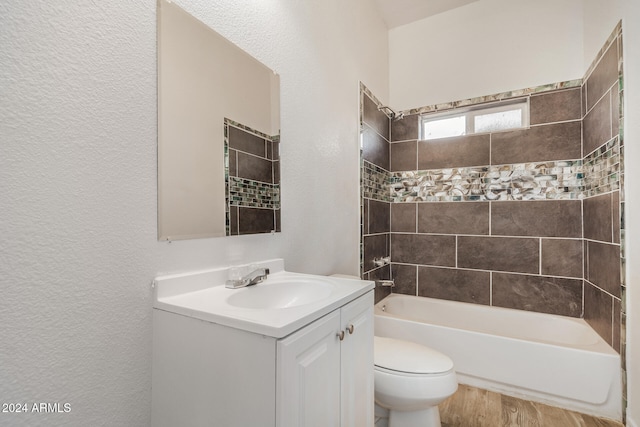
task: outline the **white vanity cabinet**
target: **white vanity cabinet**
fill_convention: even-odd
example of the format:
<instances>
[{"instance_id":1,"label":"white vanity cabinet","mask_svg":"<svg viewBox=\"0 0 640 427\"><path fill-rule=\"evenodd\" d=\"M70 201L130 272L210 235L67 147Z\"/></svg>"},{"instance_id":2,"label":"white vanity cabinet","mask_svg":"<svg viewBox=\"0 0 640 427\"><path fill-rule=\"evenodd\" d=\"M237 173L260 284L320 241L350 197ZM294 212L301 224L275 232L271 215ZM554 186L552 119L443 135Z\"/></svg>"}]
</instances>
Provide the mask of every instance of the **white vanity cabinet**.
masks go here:
<instances>
[{"instance_id":1,"label":"white vanity cabinet","mask_svg":"<svg viewBox=\"0 0 640 427\"><path fill-rule=\"evenodd\" d=\"M307 427L318 426L373 427L373 291L361 297L278 342L277 346L276 425L280 427Z\"/></svg>"},{"instance_id":2,"label":"white vanity cabinet","mask_svg":"<svg viewBox=\"0 0 640 427\"><path fill-rule=\"evenodd\" d=\"M225 427L373 427L373 283L277 271L281 262L271 261L265 265L273 270L268 279L251 290L230 290L208 284L228 275L226 271L214 271L188 275L156 277L153 318L152 397L152 427L220 426ZM232 296L251 292L260 297L259 285L276 288L293 280L302 283L323 282L331 291L316 303L278 309L254 309L231 306Z\"/></svg>"}]
</instances>

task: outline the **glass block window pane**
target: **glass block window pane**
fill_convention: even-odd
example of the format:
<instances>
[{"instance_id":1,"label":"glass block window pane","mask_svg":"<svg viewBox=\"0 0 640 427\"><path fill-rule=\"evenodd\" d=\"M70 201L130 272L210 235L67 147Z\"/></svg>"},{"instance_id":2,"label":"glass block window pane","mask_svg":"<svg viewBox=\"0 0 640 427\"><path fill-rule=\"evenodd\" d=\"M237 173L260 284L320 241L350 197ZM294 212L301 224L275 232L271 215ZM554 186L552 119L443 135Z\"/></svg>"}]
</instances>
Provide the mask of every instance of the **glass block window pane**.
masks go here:
<instances>
[{"instance_id":1,"label":"glass block window pane","mask_svg":"<svg viewBox=\"0 0 640 427\"><path fill-rule=\"evenodd\" d=\"M440 113L426 114L421 117L420 139L426 140L457 136L529 127L529 109L528 98L519 99L500 102Z\"/></svg>"},{"instance_id":2,"label":"glass block window pane","mask_svg":"<svg viewBox=\"0 0 640 427\"><path fill-rule=\"evenodd\" d=\"M503 130L523 127L522 124L522 112L520 108L516 110L511 110L478 115L474 116L474 127L475 133L489 132L499 130Z\"/></svg>"},{"instance_id":3,"label":"glass block window pane","mask_svg":"<svg viewBox=\"0 0 640 427\"><path fill-rule=\"evenodd\" d=\"M456 116L432 121L424 122L423 129L423 139L432 139L456 136L464 135L466 131L466 117L464 116Z\"/></svg>"}]
</instances>

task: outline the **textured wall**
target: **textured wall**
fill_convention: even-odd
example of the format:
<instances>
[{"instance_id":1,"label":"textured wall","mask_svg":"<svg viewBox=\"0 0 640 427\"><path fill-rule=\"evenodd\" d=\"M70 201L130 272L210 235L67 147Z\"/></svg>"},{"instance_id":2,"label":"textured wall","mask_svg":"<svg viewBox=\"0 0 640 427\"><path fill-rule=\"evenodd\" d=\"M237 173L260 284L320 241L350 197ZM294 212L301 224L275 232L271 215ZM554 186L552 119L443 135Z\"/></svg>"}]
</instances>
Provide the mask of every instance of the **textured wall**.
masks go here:
<instances>
[{"instance_id":1,"label":"textured wall","mask_svg":"<svg viewBox=\"0 0 640 427\"><path fill-rule=\"evenodd\" d=\"M282 234L161 243L156 241L156 2L64 2L4 2L0 4L0 249L0 329L3 339L0 354L0 397L3 402L70 402L71 414L0 415L1 425L146 426L150 417L151 299L150 281L160 272L181 271L282 256L292 271L357 273L358 266L358 80L366 81L378 94L387 94L387 33L368 0L356 0L347 6L337 0L319 2L277 1L180 1L183 6L282 75Z\"/></svg>"}]
</instances>

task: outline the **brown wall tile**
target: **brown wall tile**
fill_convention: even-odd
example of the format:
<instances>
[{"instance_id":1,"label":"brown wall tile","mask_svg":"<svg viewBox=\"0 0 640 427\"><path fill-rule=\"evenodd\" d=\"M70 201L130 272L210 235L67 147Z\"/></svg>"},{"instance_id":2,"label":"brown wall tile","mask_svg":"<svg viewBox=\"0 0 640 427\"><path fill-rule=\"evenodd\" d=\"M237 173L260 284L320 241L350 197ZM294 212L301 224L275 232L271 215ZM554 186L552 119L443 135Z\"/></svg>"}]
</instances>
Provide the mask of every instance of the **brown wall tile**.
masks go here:
<instances>
[{"instance_id":1,"label":"brown wall tile","mask_svg":"<svg viewBox=\"0 0 640 427\"><path fill-rule=\"evenodd\" d=\"M610 293L616 297L620 297L620 247L617 245L588 241L588 278L590 282Z\"/></svg>"},{"instance_id":2,"label":"brown wall tile","mask_svg":"<svg viewBox=\"0 0 640 427\"><path fill-rule=\"evenodd\" d=\"M612 130L611 134L614 136L620 134L620 114L621 110L620 101L620 95L619 90L617 85L611 89L611 101L612 123L611 121L612 126Z\"/></svg>"},{"instance_id":3,"label":"brown wall tile","mask_svg":"<svg viewBox=\"0 0 640 427\"><path fill-rule=\"evenodd\" d=\"M274 211L270 209L248 208L239 207L238 212L238 223L239 235L261 233L269 233L273 230L275 230Z\"/></svg>"},{"instance_id":4,"label":"brown wall tile","mask_svg":"<svg viewBox=\"0 0 640 427\"><path fill-rule=\"evenodd\" d=\"M232 176L237 176L237 164L236 157L237 159L237 154L236 150L230 149L228 150L229 160L229 175Z\"/></svg>"},{"instance_id":5,"label":"brown wall tile","mask_svg":"<svg viewBox=\"0 0 640 427\"><path fill-rule=\"evenodd\" d=\"M586 88L586 100L587 110L590 110L593 106L609 89L618 79L618 61L617 46L614 42L604 55L590 76L588 76L585 84Z\"/></svg>"},{"instance_id":6,"label":"brown wall tile","mask_svg":"<svg viewBox=\"0 0 640 427\"><path fill-rule=\"evenodd\" d=\"M583 200L584 210L584 238L606 242L612 242L612 217L613 213L611 193L608 193L588 198Z\"/></svg>"},{"instance_id":7,"label":"brown wall tile","mask_svg":"<svg viewBox=\"0 0 640 427\"><path fill-rule=\"evenodd\" d=\"M389 143L379 135L369 126L365 125L363 128L363 150L362 155L363 159L376 165L386 170L389 170Z\"/></svg>"},{"instance_id":8,"label":"brown wall tile","mask_svg":"<svg viewBox=\"0 0 640 427\"><path fill-rule=\"evenodd\" d=\"M582 238L581 202L577 200L544 200L542 201L504 201L492 202L491 209L491 235L522 236L567 237Z\"/></svg>"},{"instance_id":9,"label":"brown wall tile","mask_svg":"<svg viewBox=\"0 0 640 427\"><path fill-rule=\"evenodd\" d=\"M403 171L412 171L417 170L417 141L408 141L406 142L390 143L390 172Z\"/></svg>"},{"instance_id":10,"label":"brown wall tile","mask_svg":"<svg viewBox=\"0 0 640 427\"><path fill-rule=\"evenodd\" d=\"M365 272L369 271L377 267L376 266L373 261L375 257L376 259L389 256L389 246L388 244L389 234L379 234L381 235L364 236L363 241L364 241L363 256L363 267Z\"/></svg>"},{"instance_id":11,"label":"brown wall tile","mask_svg":"<svg viewBox=\"0 0 640 427\"><path fill-rule=\"evenodd\" d=\"M388 233L390 229L390 203L373 200L369 200L368 218L369 230L369 234L380 233Z\"/></svg>"},{"instance_id":12,"label":"brown wall tile","mask_svg":"<svg viewBox=\"0 0 640 427\"><path fill-rule=\"evenodd\" d=\"M587 155L608 141L612 138L611 127L611 115L612 117L610 97L607 95L597 103L593 109L588 113L583 122L584 132L584 155Z\"/></svg>"},{"instance_id":13,"label":"brown wall tile","mask_svg":"<svg viewBox=\"0 0 640 427\"><path fill-rule=\"evenodd\" d=\"M366 95L363 95L363 121L374 129L378 134L382 136L387 140L389 140L390 134L390 129L389 118L381 111L379 111L375 102Z\"/></svg>"},{"instance_id":14,"label":"brown wall tile","mask_svg":"<svg viewBox=\"0 0 640 427\"><path fill-rule=\"evenodd\" d=\"M387 280L391 279L391 265L386 265L376 269L364 274L365 280L370 280L374 281L379 280ZM391 288L389 287L376 286L374 289L374 302L377 303L391 293Z\"/></svg>"},{"instance_id":15,"label":"brown wall tile","mask_svg":"<svg viewBox=\"0 0 640 427\"><path fill-rule=\"evenodd\" d=\"M391 203L391 232L416 232L417 207L417 203Z\"/></svg>"},{"instance_id":16,"label":"brown wall tile","mask_svg":"<svg viewBox=\"0 0 640 427\"><path fill-rule=\"evenodd\" d=\"M609 295L597 288L586 282L584 284L584 318L589 324L607 343L612 344L612 333L613 325L612 323L613 315L612 311L613 307L613 298Z\"/></svg>"},{"instance_id":17,"label":"brown wall tile","mask_svg":"<svg viewBox=\"0 0 640 427\"><path fill-rule=\"evenodd\" d=\"M528 273L539 273L539 238L483 237L458 236L457 267L462 268Z\"/></svg>"},{"instance_id":18,"label":"brown wall tile","mask_svg":"<svg viewBox=\"0 0 640 427\"><path fill-rule=\"evenodd\" d=\"M394 283L393 293L396 293L410 295L417 295L417 266L413 265L397 264L391 264L391 272Z\"/></svg>"},{"instance_id":19,"label":"brown wall tile","mask_svg":"<svg viewBox=\"0 0 640 427\"><path fill-rule=\"evenodd\" d=\"M237 152L237 177L244 178L269 183L273 183L272 161L262 158L240 152Z\"/></svg>"},{"instance_id":20,"label":"brown wall tile","mask_svg":"<svg viewBox=\"0 0 640 427\"><path fill-rule=\"evenodd\" d=\"M490 138L488 134L474 135L430 140L418 142L418 169L432 169L473 166L480 166L489 165L490 159Z\"/></svg>"},{"instance_id":21,"label":"brown wall tile","mask_svg":"<svg viewBox=\"0 0 640 427\"><path fill-rule=\"evenodd\" d=\"M613 236L613 243L620 243L620 228L621 224L620 203L620 191L615 191L611 194L612 196L612 214Z\"/></svg>"},{"instance_id":22,"label":"brown wall tile","mask_svg":"<svg viewBox=\"0 0 640 427\"><path fill-rule=\"evenodd\" d=\"M514 163L577 159L581 159L581 121L536 126L528 129L493 133L491 138L491 164L496 165Z\"/></svg>"},{"instance_id":23,"label":"brown wall tile","mask_svg":"<svg viewBox=\"0 0 640 427\"><path fill-rule=\"evenodd\" d=\"M426 202L418 204L418 232L425 233L462 234L485 235L489 235L489 202Z\"/></svg>"},{"instance_id":24,"label":"brown wall tile","mask_svg":"<svg viewBox=\"0 0 640 427\"><path fill-rule=\"evenodd\" d=\"M455 266L455 236L435 235L403 234L391 233L391 251L392 261L402 263L443 266Z\"/></svg>"},{"instance_id":25,"label":"brown wall tile","mask_svg":"<svg viewBox=\"0 0 640 427\"><path fill-rule=\"evenodd\" d=\"M490 273L481 271L427 267L418 267L418 294L422 296L449 300L490 305Z\"/></svg>"},{"instance_id":26,"label":"brown wall tile","mask_svg":"<svg viewBox=\"0 0 640 427\"><path fill-rule=\"evenodd\" d=\"M582 240L556 239L542 239L541 266L541 274L546 275L570 277L583 279L583 244Z\"/></svg>"},{"instance_id":27,"label":"brown wall tile","mask_svg":"<svg viewBox=\"0 0 640 427\"><path fill-rule=\"evenodd\" d=\"M229 209L229 231L230 235L238 235L238 207L236 206L230 206Z\"/></svg>"},{"instance_id":28,"label":"brown wall tile","mask_svg":"<svg viewBox=\"0 0 640 427\"><path fill-rule=\"evenodd\" d=\"M582 118L581 97L581 87L559 91L548 92L538 95L532 95L530 99L530 121L531 125L573 120L579 120Z\"/></svg>"},{"instance_id":29,"label":"brown wall tile","mask_svg":"<svg viewBox=\"0 0 640 427\"><path fill-rule=\"evenodd\" d=\"M576 317L582 316L582 280L576 279L555 278L542 276L535 276L516 274L492 273L493 277L493 305L502 307Z\"/></svg>"},{"instance_id":30,"label":"brown wall tile","mask_svg":"<svg viewBox=\"0 0 640 427\"><path fill-rule=\"evenodd\" d=\"M391 120L391 141L417 140L419 137L419 115L408 115L399 120Z\"/></svg>"},{"instance_id":31,"label":"brown wall tile","mask_svg":"<svg viewBox=\"0 0 640 427\"><path fill-rule=\"evenodd\" d=\"M266 158L266 140L253 134L229 125L228 129L229 147L242 151Z\"/></svg>"}]
</instances>

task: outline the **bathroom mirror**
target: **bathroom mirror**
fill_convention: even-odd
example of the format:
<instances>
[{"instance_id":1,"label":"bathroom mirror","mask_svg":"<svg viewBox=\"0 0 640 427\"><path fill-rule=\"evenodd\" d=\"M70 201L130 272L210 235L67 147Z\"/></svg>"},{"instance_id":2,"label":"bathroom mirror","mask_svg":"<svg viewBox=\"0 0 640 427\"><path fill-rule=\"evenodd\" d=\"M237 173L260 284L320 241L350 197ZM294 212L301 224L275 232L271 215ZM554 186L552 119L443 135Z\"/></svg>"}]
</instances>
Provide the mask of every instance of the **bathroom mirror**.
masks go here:
<instances>
[{"instance_id":1,"label":"bathroom mirror","mask_svg":"<svg viewBox=\"0 0 640 427\"><path fill-rule=\"evenodd\" d=\"M158 240L173 240L271 232L280 231L279 98L279 76L271 70L175 4L165 0L158 1Z\"/></svg>"}]
</instances>

